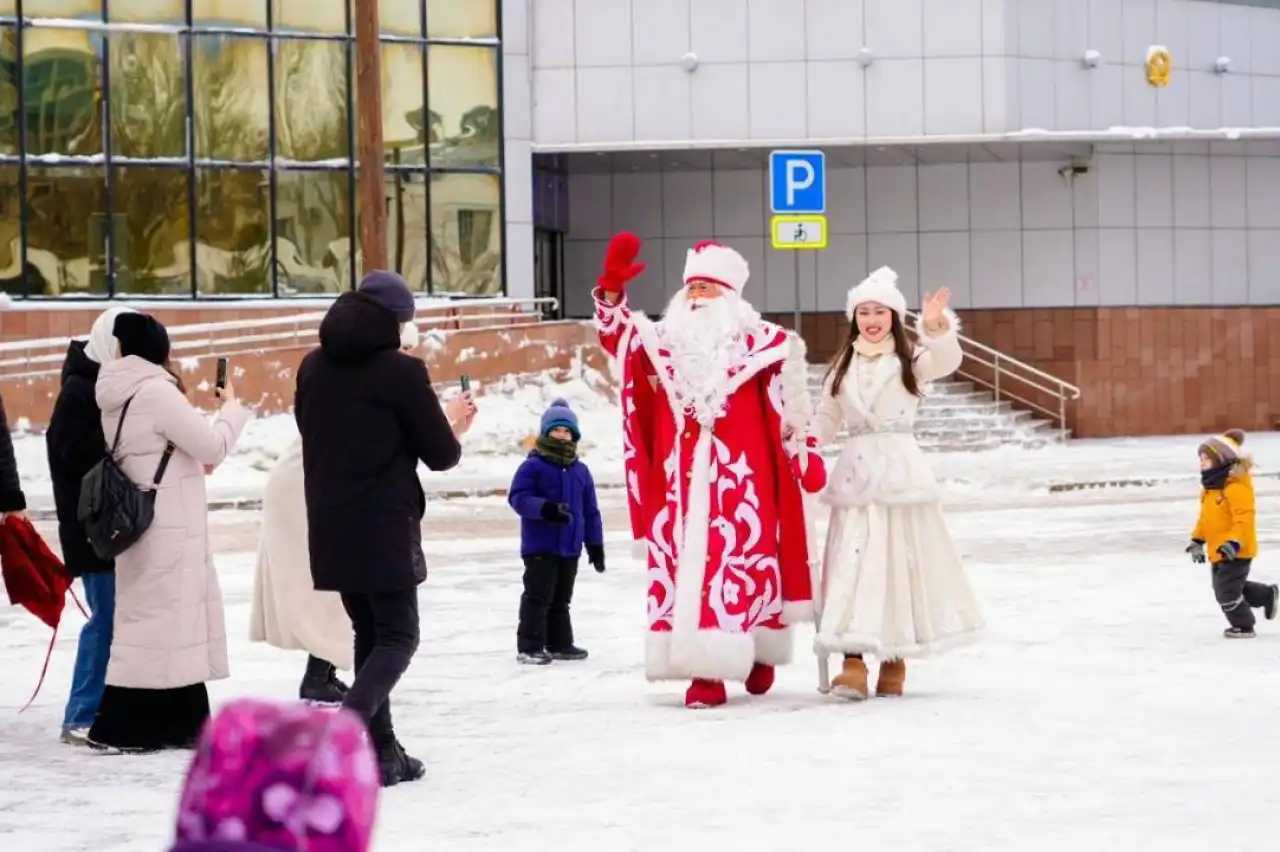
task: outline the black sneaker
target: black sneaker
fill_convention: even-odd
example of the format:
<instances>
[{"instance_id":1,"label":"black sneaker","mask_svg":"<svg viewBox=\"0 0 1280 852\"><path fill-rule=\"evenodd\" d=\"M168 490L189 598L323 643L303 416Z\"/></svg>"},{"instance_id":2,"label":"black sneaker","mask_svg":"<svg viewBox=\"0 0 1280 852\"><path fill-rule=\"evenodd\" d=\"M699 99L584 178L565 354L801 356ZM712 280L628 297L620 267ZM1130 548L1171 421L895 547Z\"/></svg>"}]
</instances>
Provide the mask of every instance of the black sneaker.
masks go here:
<instances>
[{"instance_id":1,"label":"black sneaker","mask_svg":"<svg viewBox=\"0 0 1280 852\"><path fill-rule=\"evenodd\" d=\"M381 778L381 786L390 787L401 783L419 780L425 775L425 766L421 761L408 755L399 741L395 739L389 746L378 749L378 756Z\"/></svg>"},{"instance_id":2,"label":"black sneaker","mask_svg":"<svg viewBox=\"0 0 1280 852\"><path fill-rule=\"evenodd\" d=\"M1233 627L1224 630L1223 637L1230 639L1250 639L1256 637L1256 633L1251 629Z\"/></svg>"},{"instance_id":3,"label":"black sneaker","mask_svg":"<svg viewBox=\"0 0 1280 852\"><path fill-rule=\"evenodd\" d=\"M1267 620L1275 620L1277 614L1277 610L1280 609L1280 586L1272 585L1270 587L1272 594L1270 602L1264 608L1264 615Z\"/></svg>"},{"instance_id":4,"label":"black sneaker","mask_svg":"<svg viewBox=\"0 0 1280 852\"><path fill-rule=\"evenodd\" d=\"M326 661L313 656L308 658L308 663L299 690L300 699L309 703L328 706L342 704L347 691L345 686L336 676L336 669Z\"/></svg>"},{"instance_id":5,"label":"black sneaker","mask_svg":"<svg viewBox=\"0 0 1280 852\"><path fill-rule=\"evenodd\" d=\"M538 651L534 652L521 652L517 654L517 663L524 665L546 666L552 663L553 657L545 651Z\"/></svg>"},{"instance_id":6,"label":"black sneaker","mask_svg":"<svg viewBox=\"0 0 1280 852\"><path fill-rule=\"evenodd\" d=\"M564 648L549 651L549 655L552 660L561 661L577 661L587 659L589 655L586 650L571 644Z\"/></svg>"}]
</instances>

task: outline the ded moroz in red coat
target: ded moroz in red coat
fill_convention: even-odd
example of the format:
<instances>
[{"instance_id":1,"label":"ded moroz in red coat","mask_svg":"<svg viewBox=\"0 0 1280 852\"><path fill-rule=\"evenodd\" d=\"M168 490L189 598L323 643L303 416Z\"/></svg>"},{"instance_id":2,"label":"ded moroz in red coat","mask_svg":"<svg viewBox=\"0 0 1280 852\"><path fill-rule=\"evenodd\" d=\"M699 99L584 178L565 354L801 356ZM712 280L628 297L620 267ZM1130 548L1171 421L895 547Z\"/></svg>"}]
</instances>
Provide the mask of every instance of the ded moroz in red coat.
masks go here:
<instances>
[{"instance_id":1,"label":"ded moroz in red coat","mask_svg":"<svg viewBox=\"0 0 1280 852\"><path fill-rule=\"evenodd\" d=\"M627 489L633 536L648 549L648 633L646 639L646 677L650 680L692 679L744 681L755 663L781 665L791 661L793 645L790 625L813 620L812 591L804 500L789 467L789 451L781 438L787 401L804 392L804 345L777 325L763 321L746 342L746 354L725 378L730 391L723 415L706 430L686 414L672 390L669 359L657 324L629 310L624 295L612 305L595 292L595 317L601 343L610 356L620 384Z\"/></svg>"}]
</instances>

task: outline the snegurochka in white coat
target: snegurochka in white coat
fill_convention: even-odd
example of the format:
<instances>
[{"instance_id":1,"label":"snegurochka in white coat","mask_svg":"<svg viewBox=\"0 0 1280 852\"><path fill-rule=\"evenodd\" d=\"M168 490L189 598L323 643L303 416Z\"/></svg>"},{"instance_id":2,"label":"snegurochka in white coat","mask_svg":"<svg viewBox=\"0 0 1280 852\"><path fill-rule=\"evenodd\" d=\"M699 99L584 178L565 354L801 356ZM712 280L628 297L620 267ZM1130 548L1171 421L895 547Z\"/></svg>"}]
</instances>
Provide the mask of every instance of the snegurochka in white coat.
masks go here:
<instances>
[{"instance_id":1,"label":"snegurochka in white coat","mask_svg":"<svg viewBox=\"0 0 1280 852\"><path fill-rule=\"evenodd\" d=\"M947 308L950 294L945 288L924 300L914 345L906 334L906 303L892 270L884 266L850 291L846 305L851 333L825 379L823 393L810 428L821 444L830 443L844 426L849 434L830 476L823 500L832 508L823 559L824 602L814 648L818 654L844 654L843 670L831 682L832 693L855 701L869 696L864 655L876 656L881 662L876 695L901 695L904 688L907 658L926 656L969 641L983 628L983 619L941 511L939 485L912 433L924 385L955 373L963 358L958 338L959 318Z\"/></svg>"}]
</instances>

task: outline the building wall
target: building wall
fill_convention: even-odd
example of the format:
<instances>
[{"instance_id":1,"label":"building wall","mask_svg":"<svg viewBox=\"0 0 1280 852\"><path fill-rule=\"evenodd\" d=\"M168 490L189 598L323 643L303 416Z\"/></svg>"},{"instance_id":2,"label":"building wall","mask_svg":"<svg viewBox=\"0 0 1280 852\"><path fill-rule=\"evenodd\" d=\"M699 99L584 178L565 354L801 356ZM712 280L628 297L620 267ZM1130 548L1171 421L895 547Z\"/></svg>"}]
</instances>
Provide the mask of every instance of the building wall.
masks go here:
<instances>
[{"instance_id":1,"label":"building wall","mask_svg":"<svg viewBox=\"0 0 1280 852\"><path fill-rule=\"evenodd\" d=\"M531 0L501 0L502 50L503 141L504 165L503 185L506 233L506 250L503 256L506 273L507 295L514 298L529 298L535 295L533 263L534 237L532 146L532 96L529 69Z\"/></svg>"},{"instance_id":2,"label":"building wall","mask_svg":"<svg viewBox=\"0 0 1280 852\"><path fill-rule=\"evenodd\" d=\"M1218 130L1223 127L1280 127L1280 8L1193 0L621 0L537 0L532 22L533 140L546 151L634 146L682 147L690 141L776 145L803 140L897 140L963 134L1002 134L1026 129L1105 132L1115 127ZM1144 62L1152 45L1167 46L1174 62L1171 83L1160 90L1148 84ZM1082 61L1087 50L1097 50L1101 64L1088 69ZM1231 59L1230 73L1215 73L1214 62L1224 56ZM691 72L680 66L685 54L695 54L699 66ZM864 46L873 60L865 69L857 59Z\"/></svg>"},{"instance_id":3,"label":"building wall","mask_svg":"<svg viewBox=\"0 0 1280 852\"><path fill-rule=\"evenodd\" d=\"M658 311L679 285L686 250L696 240L717 238L737 248L751 263L750 297L762 311L794 312L799 268L799 309L808 312L842 312L846 291L872 269L886 264L898 271L909 302L917 305L923 292L949 285L957 307L982 309L1104 306L1257 305L1280 303L1280 143L1145 143L1101 146L1088 160L1090 172L1068 181L1059 174L1069 159L945 163L831 169L828 177L830 245L821 251L797 253L772 250L768 236L767 172L763 168L572 174L566 291L569 314L581 317L589 311L589 292L610 234L630 229L645 239L646 273L635 283L632 297L643 310ZM946 156L939 147L929 156Z\"/></svg>"},{"instance_id":4,"label":"building wall","mask_svg":"<svg viewBox=\"0 0 1280 852\"><path fill-rule=\"evenodd\" d=\"M0 0L0 291L22 296L90 296L311 295L349 288L360 266L351 256L356 234L353 187L347 3L337 0L291 3L259 0L23 0L23 14L33 22L16 37L16 0ZM380 15L383 41L383 135L388 148L389 253L393 264L418 290L478 294L502 291L502 243L499 0L382 0ZM64 26L66 19L86 21L85 29Z\"/></svg>"}]
</instances>

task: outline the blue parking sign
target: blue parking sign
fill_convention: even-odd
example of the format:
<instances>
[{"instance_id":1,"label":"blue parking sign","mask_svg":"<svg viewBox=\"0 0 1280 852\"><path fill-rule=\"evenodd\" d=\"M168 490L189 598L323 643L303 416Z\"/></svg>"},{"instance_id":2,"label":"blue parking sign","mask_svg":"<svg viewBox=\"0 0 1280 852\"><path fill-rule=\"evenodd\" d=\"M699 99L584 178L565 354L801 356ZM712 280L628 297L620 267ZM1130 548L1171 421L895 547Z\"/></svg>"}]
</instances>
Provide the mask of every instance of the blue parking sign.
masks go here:
<instances>
[{"instance_id":1,"label":"blue parking sign","mask_svg":"<svg viewBox=\"0 0 1280 852\"><path fill-rule=\"evenodd\" d=\"M825 152L814 150L777 150L771 152L769 158L771 211L775 214L806 215L826 214Z\"/></svg>"}]
</instances>

